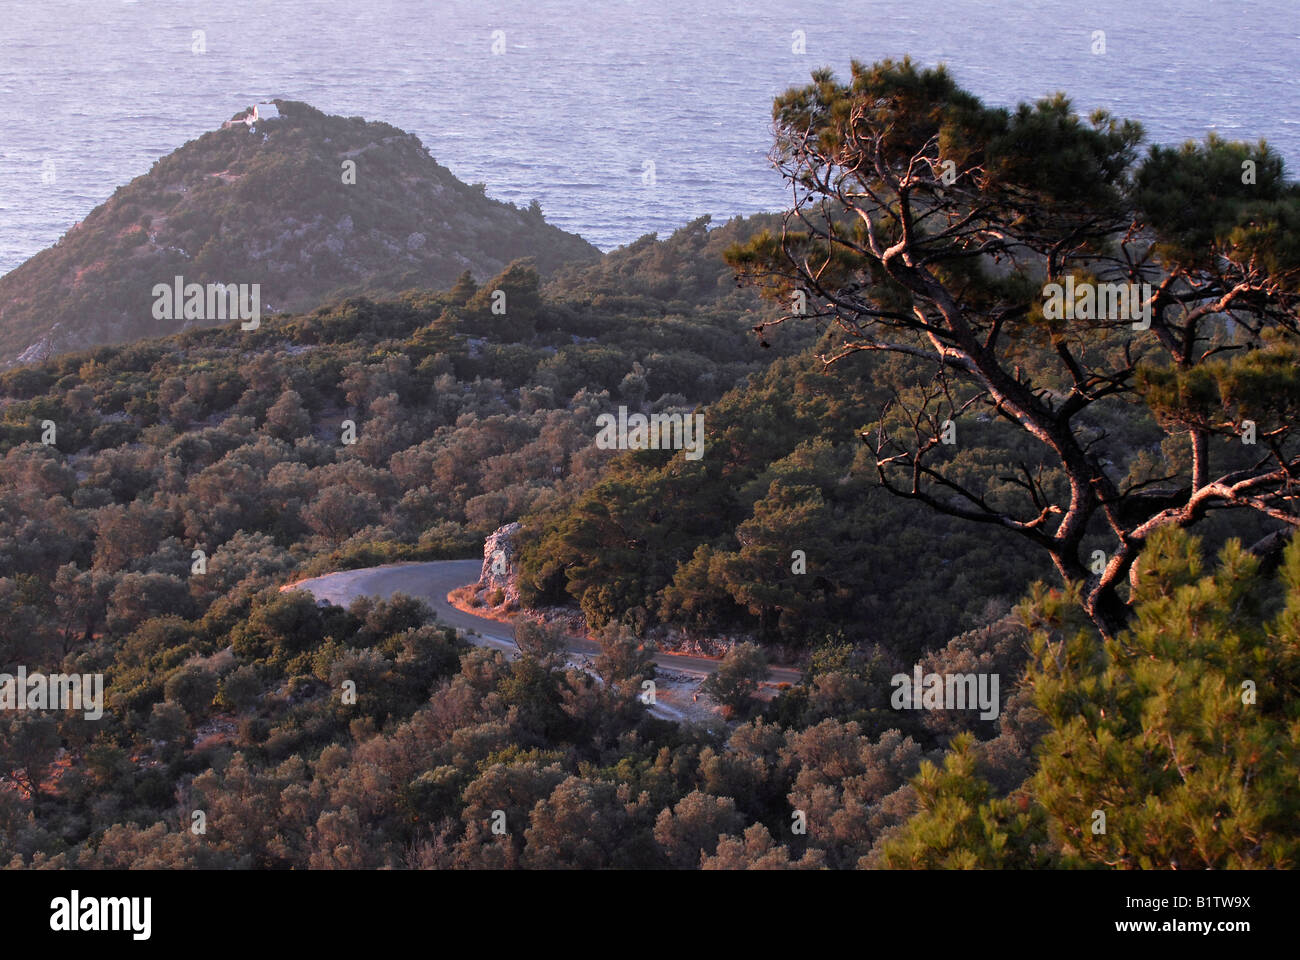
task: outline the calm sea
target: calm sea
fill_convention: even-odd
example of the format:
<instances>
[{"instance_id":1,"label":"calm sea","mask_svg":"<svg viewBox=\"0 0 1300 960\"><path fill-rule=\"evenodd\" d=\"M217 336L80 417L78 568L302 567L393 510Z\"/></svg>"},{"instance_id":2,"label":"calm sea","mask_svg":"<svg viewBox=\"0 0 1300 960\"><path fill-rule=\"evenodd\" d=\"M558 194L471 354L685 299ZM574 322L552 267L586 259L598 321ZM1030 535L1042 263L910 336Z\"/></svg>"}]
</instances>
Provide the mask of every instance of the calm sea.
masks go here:
<instances>
[{"instance_id":1,"label":"calm sea","mask_svg":"<svg viewBox=\"0 0 1300 960\"><path fill-rule=\"evenodd\" d=\"M386 121L420 136L436 158L466 182L486 182L490 195L523 205L537 197L550 220L608 249L653 231L664 233L705 212L720 217L782 207L786 194L766 160L772 97L824 65L846 74L849 62L909 54L923 63L947 62L962 83L990 103L1011 104L1064 89L1084 113L1099 105L1144 122L1151 140L1175 144L1214 129L1231 138L1269 140L1300 176L1300 4L1293 0L903 0L746 0L220 0L0 0L0 274L57 240L74 222L157 159L259 99L279 97L306 101L326 112ZM1090 52L1095 30L1105 31L1106 53Z\"/></svg>"}]
</instances>

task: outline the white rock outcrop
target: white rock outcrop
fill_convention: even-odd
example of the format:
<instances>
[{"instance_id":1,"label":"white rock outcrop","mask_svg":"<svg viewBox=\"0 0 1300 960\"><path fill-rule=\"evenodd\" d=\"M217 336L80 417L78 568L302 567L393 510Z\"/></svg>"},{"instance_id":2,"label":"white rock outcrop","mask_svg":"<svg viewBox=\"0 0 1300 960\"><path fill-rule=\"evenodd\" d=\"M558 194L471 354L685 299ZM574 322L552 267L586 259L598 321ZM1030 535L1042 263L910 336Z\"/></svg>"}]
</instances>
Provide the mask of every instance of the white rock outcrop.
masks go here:
<instances>
[{"instance_id":1,"label":"white rock outcrop","mask_svg":"<svg viewBox=\"0 0 1300 960\"><path fill-rule=\"evenodd\" d=\"M503 590L506 604L519 603L518 574L516 561L517 547L517 536L521 524L516 521L500 527L486 538L484 544L484 557L479 584L488 597L497 589Z\"/></svg>"}]
</instances>

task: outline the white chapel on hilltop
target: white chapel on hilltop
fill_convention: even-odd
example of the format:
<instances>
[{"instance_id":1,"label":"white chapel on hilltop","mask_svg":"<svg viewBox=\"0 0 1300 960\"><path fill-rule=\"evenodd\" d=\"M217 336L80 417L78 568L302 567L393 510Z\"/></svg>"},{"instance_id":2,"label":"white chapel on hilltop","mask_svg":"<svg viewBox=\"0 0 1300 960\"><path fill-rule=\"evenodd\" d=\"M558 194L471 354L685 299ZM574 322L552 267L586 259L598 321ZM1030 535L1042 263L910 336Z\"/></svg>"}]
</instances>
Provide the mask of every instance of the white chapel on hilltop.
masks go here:
<instances>
[{"instance_id":1,"label":"white chapel on hilltop","mask_svg":"<svg viewBox=\"0 0 1300 960\"><path fill-rule=\"evenodd\" d=\"M251 108L248 113L231 121L224 121L221 127L226 128L242 124L251 127L258 123L282 118L278 108L274 103L258 103Z\"/></svg>"}]
</instances>

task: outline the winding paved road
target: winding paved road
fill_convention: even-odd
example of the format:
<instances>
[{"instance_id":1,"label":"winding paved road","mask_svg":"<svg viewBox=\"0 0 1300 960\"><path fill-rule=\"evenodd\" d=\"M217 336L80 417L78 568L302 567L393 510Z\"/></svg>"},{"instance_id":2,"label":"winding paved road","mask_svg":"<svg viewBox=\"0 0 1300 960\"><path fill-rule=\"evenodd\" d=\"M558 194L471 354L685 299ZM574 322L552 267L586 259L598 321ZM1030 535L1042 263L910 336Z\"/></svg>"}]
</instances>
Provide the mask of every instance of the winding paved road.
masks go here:
<instances>
[{"instance_id":1,"label":"winding paved road","mask_svg":"<svg viewBox=\"0 0 1300 960\"><path fill-rule=\"evenodd\" d=\"M477 635L466 637L471 643L517 653L512 625L461 611L447 601L447 594L461 586L477 582L483 565L480 559L399 563L327 574L288 585L281 589L301 589L344 607L360 595L386 599L398 592L426 601L441 621L454 627L476 631ZM659 653L654 656L655 663L668 670L703 676L716 672L720 661L711 658ZM597 643L583 638L569 636L567 652L574 661L595 657L600 652ZM797 669L773 666L769 672L769 683L798 683L801 675Z\"/></svg>"}]
</instances>

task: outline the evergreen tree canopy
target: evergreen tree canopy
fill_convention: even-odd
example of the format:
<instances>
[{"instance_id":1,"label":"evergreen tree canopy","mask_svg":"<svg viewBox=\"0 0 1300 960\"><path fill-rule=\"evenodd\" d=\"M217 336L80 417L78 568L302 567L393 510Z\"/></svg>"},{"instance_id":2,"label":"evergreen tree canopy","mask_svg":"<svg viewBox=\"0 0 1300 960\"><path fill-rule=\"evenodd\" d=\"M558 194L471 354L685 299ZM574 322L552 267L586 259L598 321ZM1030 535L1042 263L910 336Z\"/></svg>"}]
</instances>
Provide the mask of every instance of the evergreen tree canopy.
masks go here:
<instances>
[{"instance_id":1,"label":"evergreen tree canopy","mask_svg":"<svg viewBox=\"0 0 1300 960\"><path fill-rule=\"evenodd\" d=\"M821 356L830 364L860 350L915 356L928 371L929 386L896 392L876 429L866 434L882 484L892 492L961 518L1010 529L1049 554L1065 581L1087 583L1082 602L1104 635L1114 636L1130 616L1121 589L1144 542L1162 527L1196 525L1212 510L1243 507L1293 527L1300 522L1293 486L1300 455L1287 424L1300 381L1293 359L1300 306L1300 187L1285 180L1282 162L1263 142L1253 148L1212 137L1177 149L1154 148L1139 162L1141 127L1097 110L1085 121L1062 94L1011 110L988 108L958 86L944 68L922 70L908 60L854 65L846 84L826 70L775 100L773 160L794 190L781 232L765 232L727 252L739 274L791 308L784 320L809 317L830 323L836 334ZM954 428L982 407L1033 437L1060 474L1043 476L1027 460L1011 479L1016 498L950 470L943 447L962 443ZM1162 462L1139 465L1139 451L1107 441L1105 420L1120 402L1151 407L1175 445ZM1096 574L1084 538L1101 534L1110 544Z\"/></svg>"}]
</instances>

